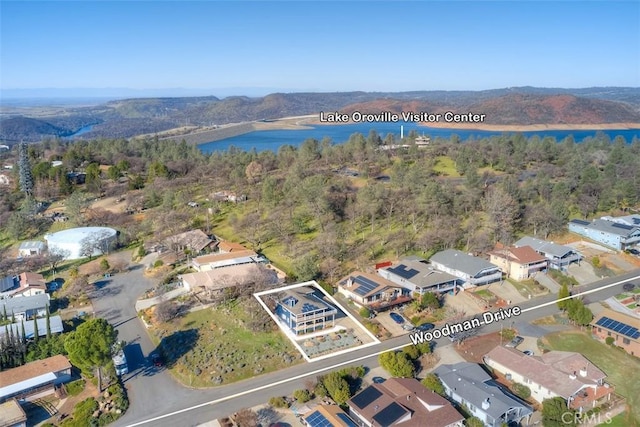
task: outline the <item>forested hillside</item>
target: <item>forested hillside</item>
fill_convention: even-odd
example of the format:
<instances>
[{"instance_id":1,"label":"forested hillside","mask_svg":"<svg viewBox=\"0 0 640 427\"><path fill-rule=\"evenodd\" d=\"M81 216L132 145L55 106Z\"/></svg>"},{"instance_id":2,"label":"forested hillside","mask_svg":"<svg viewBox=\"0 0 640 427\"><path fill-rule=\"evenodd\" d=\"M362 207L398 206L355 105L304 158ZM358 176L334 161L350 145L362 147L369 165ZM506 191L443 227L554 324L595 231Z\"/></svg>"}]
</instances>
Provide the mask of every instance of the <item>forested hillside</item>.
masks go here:
<instances>
[{"instance_id":1,"label":"forested hillside","mask_svg":"<svg viewBox=\"0 0 640 427\"><path fill-rule=\"evenodd\" d=\"M459 248L468 252L482 252L498 241L509 244L522 232L544 237L565 231L567 219L638 209L640 200L640 140L627 145L621 137L612 142L602 133L577 145L570 137L558 143L552 138L526 138L516 134L473 141L435 140L428 147L394 151L378 150L382 137L373 132L366 136L355 134L345 143L337 146L330 141L306 140L298 149L284 145L277 153L233 151L204 155L194 146L154 140L98 140L69 143L50 141L28 147L35 184L34 194L38 200L51 201L66 199L64 208L72 223L87 225L111 225L121 230L124 241L158 239L194 226L252 246L301 279L316 277L331 281L347 270L408 253L428 254L444 248ZM17 191L4 193L0 202L0 222L4 229L2 245L41 234L49 227L22 205L22 194ZM117 213L92 206L95 197L117 197L127 208ZM248 202L233 204L213 200L215 191L231 191L248 196ZM86 185L70 184L64 171L86 170ZM49 160L62 159L63 167L51 168ZM191 200L200 203L196 209L187 205Z\"/></svg>"},{"instance_id":2,"label":"forested hillside","mask_svg":"<svg viewBox=\"0 0 640 427\"><path fill-rule=\"evenodd\" d=\"M486 123L499 125L640 123L640 88L628 88L549 89L545 88L520 87L480 91L420 91L389 93L383 92L281 93L272 94L262 97L233 96L222 99L215 97L142 98L113 101L93 107L65 108L53 113L29 116L28 111L2 117L0 121L0 142L16 143L22 140L35 141L48 137L68 136L88 125L96 125L82 135L82 139L131 137L144 134L156 133L183 126L209 126L310 114L317 114L321 111L357 111L374 113L388 110L439 113L452 110L463 113L467 110L486 115Z\"/></svg>"}]
</instances>

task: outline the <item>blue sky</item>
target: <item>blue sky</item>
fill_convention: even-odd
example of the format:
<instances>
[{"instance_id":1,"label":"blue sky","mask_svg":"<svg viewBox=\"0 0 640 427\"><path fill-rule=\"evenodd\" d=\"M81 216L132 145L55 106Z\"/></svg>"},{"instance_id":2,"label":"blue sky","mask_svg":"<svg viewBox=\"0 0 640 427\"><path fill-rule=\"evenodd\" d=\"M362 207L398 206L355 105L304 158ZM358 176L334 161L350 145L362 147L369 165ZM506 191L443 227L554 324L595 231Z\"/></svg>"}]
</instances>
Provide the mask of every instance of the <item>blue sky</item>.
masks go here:
<instances>
[{"instance_id":1,"label":"blue sky","mask_svg":"<svg viewBox=\"0 0 640 427\"><path fill-rule=\"evenodd\" d=\"M640 2L535 1L415 2L390 1L370 2L245 2L109 1L37 2L0 1L0 89L49 88L216 89L231 88L235 90L334 91L476 90L528 85L547 87L640 86Z\"/></svg>"}]
</instances>

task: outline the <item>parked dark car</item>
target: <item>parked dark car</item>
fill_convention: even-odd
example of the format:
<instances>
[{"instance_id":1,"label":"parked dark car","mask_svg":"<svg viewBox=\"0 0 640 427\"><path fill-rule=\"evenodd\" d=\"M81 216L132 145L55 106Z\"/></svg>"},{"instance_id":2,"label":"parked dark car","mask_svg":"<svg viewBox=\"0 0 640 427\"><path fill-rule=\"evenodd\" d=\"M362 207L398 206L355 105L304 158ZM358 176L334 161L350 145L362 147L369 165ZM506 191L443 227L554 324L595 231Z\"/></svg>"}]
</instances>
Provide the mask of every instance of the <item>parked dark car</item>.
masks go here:
<instances>
[{"instance_id":1,"label":"parked dark car","mask_svg":"<svg viewBox=\"0 0 640 427\"><path fill-rule=\"evenodd\" d=\"M510 342L506 344L506 348L507 347L515 348L516 347L524 341L524 338L520 336L515 336Z\"/></svg>"},{"instance_id":2,"label":"parked dark car","mask_svg":"<svg viewBox=\"0 0 640 427\"><path fill-rule=\"evenodd\" d=\"M636 285L633 283L625 283L623 286L623 290L626 292L630 292L633 291Z\"/></svg>"},{"instance_id":3,"label":"parked dark car","mask_svg":"<svg viewBox=\"0 0 640 427\"><path fill-rule=\"evenodd\" d=\"M432 329L435 328L435 325L431 323L424 323L416 327L416 330L421 331L427 331Z\"/></svg>"},{"instance_id":4,"label":"parked dark car","mask_svg":"<svg viewBox=\"0 0 640 427\"><path fill-rule=\"evenodd\" d=\"M628 253L633 255L638 256L640 255L640 251L638 249L632 248L627 250Z\"/></svg>"},{"instance_id":5,"label":"parked dark car","mask_svg":"<svg viewBox=\"0 0 640 427\"><path fill-rule=\"evenodd\" d=\"M402 316L397 313L391 311L390 316L397 324L402 325L405 321L405 320Z\"/></svg>"},{"instance_id":6,"label":"parked dark car","mask_svg":"<svg viewBox=\"0 0 640 427\"><path fill-rule=\"evenodd\" d=\"M386 379L382 377L376 376L377 377L373 377L372 381L374 382L372 383L380 384L385 382L386 380Z\"/></svg>"},{"instance_id":7,"label":"parked dark car","mask_svg":"<svg viewBox=\"0 0 640 427\"><path fill-rule=\"evenodd\" d=\"M151 358L152 364L157 367L160 367L164 365L163 360L161 356L159 354L155 353L151 355Z\"/></svg>"}]
</instances>

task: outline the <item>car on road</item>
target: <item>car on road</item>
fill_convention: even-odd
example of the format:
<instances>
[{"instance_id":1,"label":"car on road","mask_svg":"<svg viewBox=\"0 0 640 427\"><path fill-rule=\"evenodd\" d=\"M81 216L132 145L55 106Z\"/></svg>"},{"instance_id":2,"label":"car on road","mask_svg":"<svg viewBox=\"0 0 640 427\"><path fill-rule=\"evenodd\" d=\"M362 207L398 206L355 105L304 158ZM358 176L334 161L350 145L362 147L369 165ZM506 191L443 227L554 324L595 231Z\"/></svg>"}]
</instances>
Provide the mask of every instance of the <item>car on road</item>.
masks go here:
<instances>
[{"instance_id":1,"label":"car on road","mask_svg":"<svg viewBox=\"0 0 640 427\"><path fill-rule=\"evenodd\" d=\"M530 350L525 350L523 353L528 356L533 356L534 354L534 352Z\"/></svg>"},{"instance_id":2,"label":"car on road","mask_svg":"<svg viewBox=\"0 0 640 427\"><path fill-rule=\"evenodd\" d=\"M399 314L391 311L390 316L394 322L400 325L402 325L405 321L405 319Z\"/></svg>"},{"instance_id":3,"label":"car on road","mask_svg":"<svg viewBox=\"0 0 640 427\"><path fill-rule=\"evenodd\" d=\"M416 330L421 331L427 331L432 329L435 328L435 325L431 323L424 323L416 327Z\"/></svg>"},{"instance_id":4,"label":"car on road","mask_svg":"<svg viewBox=\"0 0 640 427\"><path fill-rule=\"evenodd\" d=\"M155 353L151 355L151 361L154 366L158 367L162 367L164 363L162 358L159 354Z\"/></svg>"},{"instance_id":5,"label":"car on road","mask_svg":"<svg viewBox=\"0 0 640 427\"><path fill-rule=\"evenodd\" d=\"M377 376L372 378L373 383L380 384L385 382L386 380L386 379L382 377Z\"/></svg>"},{"instance_id":6,"label":"car on road","mask_svg":"<svg viewBox=\"0 0 640 427\"><path fill-rule=\"evenodd\" d=\"M628 253L636 256L640 256L640 250L633 248L631 248L627 250Z\"/></svg>"},{"instance_id":7,"label":"car on road","mask_svg":"<svg viewBox=\"0 0 640 427\"><path fill-rule=\"evenodd\" d=\"M626 283L623 285L623 289L625 292L629 292L633 291L636 286L634 283L632 283L628 282L630 283Z\"/></svg>"},{"instance_id":8,"label":"car on road","mask_svg":"<svg viewBox=\"0 0 640 427\"><path fill-rule=\"evenodd\" d=\"M515 336L510 342L506 344L506 348L507 347L515 348L524 341L524 338L520 336Z\"/></svg>"}]
</instances>

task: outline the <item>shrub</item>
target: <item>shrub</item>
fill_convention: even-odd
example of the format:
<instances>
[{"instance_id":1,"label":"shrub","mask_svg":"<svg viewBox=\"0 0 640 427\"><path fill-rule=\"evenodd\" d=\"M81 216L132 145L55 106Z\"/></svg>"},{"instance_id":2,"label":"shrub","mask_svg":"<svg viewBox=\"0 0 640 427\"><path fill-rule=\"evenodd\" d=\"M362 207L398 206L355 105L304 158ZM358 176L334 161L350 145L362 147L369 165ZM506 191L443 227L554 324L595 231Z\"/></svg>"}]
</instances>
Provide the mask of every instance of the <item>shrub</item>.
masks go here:
<instances>
[{"instance_id":1,"label":"shrub","mask_svg":"<svg viewBox=\"0 0 640 427\"><path fill-rule=\"evenodd\" d=\"M157 268L163 266L163 261L161 260L156 260L153 265L154 268Z\"/></svg>"},{"instance_id":2,"label":"shrub","mask_svg":"<svg viewBox=\"0 0 640 427\"><path fill-rule=\"evenodd\" d=\"M613 345L613 344L615 341L616 340L612 337L608 336L605 340L605 343L608 345Z\"/></svg>"},{"instance_id":3,"label":"shrub","mask_svg":"<svg viewBox=\"0 0 640 427\"><path fill-rule=\"evenodd\" d=\"M293 395L296 400L301 403L305 403L309 401L311 398L310 392L308 390L304 389L299 389L294 392Z\"/></svg>"},{"instance_id":4,"label":"shrub","mask_svg":"<svg viewBox=\"0 0 640 427\"><path fill-rule=\"evenodd\" d=\"M599 257L598 256L594 256L592 259L592 263L593 267L598 268L601 266L601 262Z\"/></svg>"},{"instance_id":5,"label":"shrub","mask_svg":"<svg viewBox=\"0 0 640 427\"><path fill-rule=\"evenodd\" d=\"M280 396L276 396L278 397L273 397L269 399L269 404L274 407L277 408L288 408L289 404L284 397Z\"/></svg>"},{"instance_id":6,"label":"shrub","mask_svg":"<svg viewBox=\"0 0 640 427\"><path fill-rule=\"evenodd\" d=\"M328 394L326 389L324 385L320 379L314 388L314 392L315 396L320 397L326 397Z\"/></svg>"},{"instance_id":7,"label":"shrub","mask_svg":"<svg viewBox=\"0 0 640 427\"><path fill-rule=\"evenodd\" d=\"M75 396L79 394L84 390L85 386L85 380L81 379L77 380L69 383L65 386L67 393L72 396Z\"/></svg>"},{"instance_id":8,"label":"shrub","mask_svg":"<svg viewBox=\"0 0 640 427\"><path fill-rule=\"evenodd\" d=\"M101 270L106 271L108 271L110 267L110 265L107 259L106 258L102 258L100 262L100 266Z\"/></svg>"},{"instance_id":9,"label":"shrub","mask_svg":"<svg viewBox=\"0 0 640 427\"><path fill-rule=\"evenodd\" d=\"M512 386L513 392L518 396L523 399L527 399L531 396L531 392L530 388L525 385L518 383L514 383Z\"/></svg>"},{"instance_id":10,"label":"shrub","mask_svg":"<svg viewBox=\"0 0 640 427\"><path fill-rule=\"evenodd\" d=\"M366 307L362 307L359 312L360 316L363 318L367 319L369 318L371 314L370 310Z\"/></svg>"},{"instance_id":11,"label":"shrub","mask_svg":"<svg viewBox=\"0 0 640 427\"><path fill-rule=\"evenodd\" d=\"M429 373L421 382L425 387L435 392L440 395L444 396L445 392L444 387L441 382L439 378L433 373Z\"/></svg>"}]
</instances>

